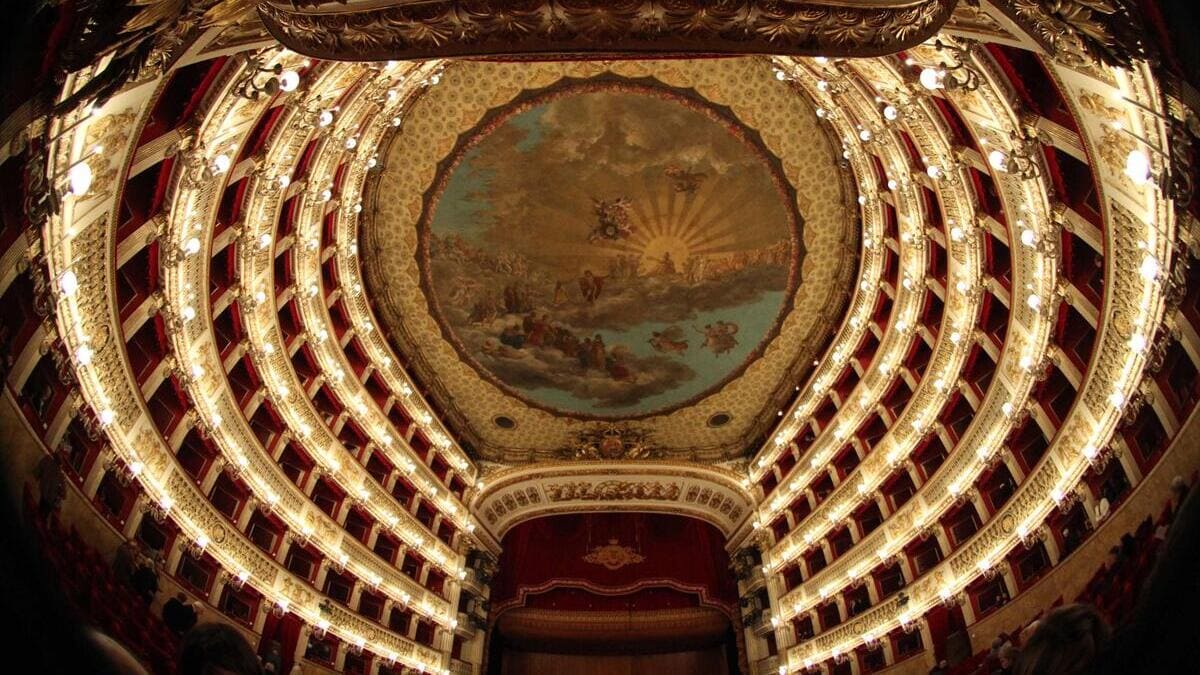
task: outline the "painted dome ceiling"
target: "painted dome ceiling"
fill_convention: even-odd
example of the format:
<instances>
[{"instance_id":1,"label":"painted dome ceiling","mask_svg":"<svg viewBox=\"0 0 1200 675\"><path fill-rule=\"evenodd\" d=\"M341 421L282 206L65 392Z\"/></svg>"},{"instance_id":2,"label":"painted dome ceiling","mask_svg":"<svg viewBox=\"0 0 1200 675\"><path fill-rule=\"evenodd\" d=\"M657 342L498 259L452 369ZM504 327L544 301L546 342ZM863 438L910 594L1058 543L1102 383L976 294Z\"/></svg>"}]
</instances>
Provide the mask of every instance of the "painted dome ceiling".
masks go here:
<instances>
[{"instance_id":1,"label":"painted dome ceiling","mask_svg":"<svg viewBox=\"0 0 1200 675\"><path fill-rule=\"evenodd\" d=\"M795 88L780 87L769 60L741 58L706 61L504 63L463 61L450 67L396 119L367 201L362 238L368 287L389 336L467 441L486 459L513 462L586 454L591 436L636 437L640 453L715 461L743 456L795 392L842 315L857 268L857 212L847 207L854 187L840 177L838 153L809 101Z\"/></svg>"}]
</instances>

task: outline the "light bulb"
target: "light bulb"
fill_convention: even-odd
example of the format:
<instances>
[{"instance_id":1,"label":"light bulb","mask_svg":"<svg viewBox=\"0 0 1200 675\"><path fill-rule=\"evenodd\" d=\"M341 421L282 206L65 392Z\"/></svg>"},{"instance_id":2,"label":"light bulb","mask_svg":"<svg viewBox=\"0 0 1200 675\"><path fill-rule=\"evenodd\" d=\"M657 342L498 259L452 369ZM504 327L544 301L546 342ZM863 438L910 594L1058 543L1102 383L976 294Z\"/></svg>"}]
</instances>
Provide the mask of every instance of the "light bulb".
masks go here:
<instances>
[{"instance_id":1,"label":"light bulb","mask_svg":"<svg viewBox=\"0 0 1200 675\"><path fill-rule=\"evenodd\" d=\"M931 67L927 67L921 70L919 77L919 83L926 89L932 91L941 88L943 80L945 76L945 72Z\"/></svg>"},{"instance_id":2,"label":"light bulb","mask_svg":"<svg viewBox=\"0 0 1200 675\"><path fill-rule=\"evenodd\" d=\"M1150 159L1146 153L1140 150L1136 149L1129 152L1126 159L1124 170L1125 175L1131 179L1136 185L1143 185L1150 181L1151 173L1151 166Z\"/></svg>"},{"instance_id":3,"label":"light bulb","mask_svg":"<svg viewBox=\"0 0 1200 675\"><path fill-rule=\"evenodd\" d=\"M278 77L280 91L287 93L295 90L298 86L300 82L300 76L295 70L289 70L284 72Z\"/></svg>"},{"instance_id":4,"label":"light bulb","mask_svg":"<svg viewBox=\"0 0 1200 675\"><path fill-rule=\"evenodd\" d=\"M223 174L230 169L232 161L228 155L222 153L216 156L213 160L211 167L214 174Z\"/></svg>"},{"instance_id":5,"label":"light bulb","mask_svg":"<svg viewBox=\"0 0 1200 675\"><path fill-rule=\"evenodd\" d=\"M1132 351L1139 353L1144 351L1147 345L1147 341L1145 337L1139 333L1135 333L1129 340L1129 346Z\"/></svg>"},{"instance_id":6,"label":"light bulb","mask_svg":"<svg viewBox=\"0 0 1200 675\"><path fill-rule=\"evenodd\" d=\"M89 190L93 180L93 172L88 161L81 161L70 168L68 172L68 189L69 193L75 196L80 196L84 194Z\"/></svg>"},{"instance_id":7,"label":"light bulb","mask_svg":"<svg viewBox=\"0 0 1200 675\"><path fill-rule=\"evenodd\" d=\"M75 272L71 270L66 270L59 278L59 288L63 295L67 297L72 297L77 293L79 285L77 276Z\"/></svg>"},{"instance_id":8,"label":"light bulb","mask_svg":"<svg viewBox=\"0 0 1200 675\"><path fill-rule=\"evenodd\" d=\"M1139 268L1139 272L1143 278L1149 281L1153 280L1158 276L1160 269L1159 261L1153 255L1147 254L1143 259Z\"/></svg>"}]
</instances>

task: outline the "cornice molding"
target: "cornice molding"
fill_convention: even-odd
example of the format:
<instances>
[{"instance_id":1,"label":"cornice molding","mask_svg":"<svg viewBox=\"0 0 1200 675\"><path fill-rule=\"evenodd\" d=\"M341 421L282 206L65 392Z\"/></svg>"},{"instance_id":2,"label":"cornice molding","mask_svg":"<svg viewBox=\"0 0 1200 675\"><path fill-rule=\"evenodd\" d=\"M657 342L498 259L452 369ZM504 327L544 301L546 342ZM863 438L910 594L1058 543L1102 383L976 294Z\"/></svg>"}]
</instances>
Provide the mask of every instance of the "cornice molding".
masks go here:
<instances>
[{"instance_id":1,"label":"cornice molding","mask_svg":"<svg viewBox=\"0 0 1200 675\"><path fill-rule=\"evenodd\" d=\"M840 56L877 56L902 50L927 40L947 21L958 0L730 0L714 3L691 0L539 0L520 2L445 0L339 4L262 0L257 7L266 29L288 48L321 59L370 61L468 56L715 54L742 54L755 53Z\"/></svg>"}]
</instances>

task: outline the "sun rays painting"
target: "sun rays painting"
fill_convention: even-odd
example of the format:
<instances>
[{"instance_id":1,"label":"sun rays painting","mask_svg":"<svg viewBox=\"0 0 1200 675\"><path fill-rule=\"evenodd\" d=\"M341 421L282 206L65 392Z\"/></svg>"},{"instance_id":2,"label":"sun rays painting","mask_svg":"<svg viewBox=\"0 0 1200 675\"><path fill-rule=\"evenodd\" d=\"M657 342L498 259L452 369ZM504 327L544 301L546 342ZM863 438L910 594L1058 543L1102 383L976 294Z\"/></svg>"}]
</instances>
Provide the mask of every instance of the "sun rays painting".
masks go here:
<instances>
[{"instance_id":1,"label":"sun rays painting","mask_svg":"<svg viewBox=\"0 0 1200 675\"><path fill-rule=\"evenodd\" d=\"M422 223L422 275L436 317L463 357L495 384L533 405L560 413L591 418L633 418L666 412L712 393L738 375L774 335L799 281L802 221L776 159L726 110L714 109L694 95L643 82L589 80L538 93L493 114L462 141L430 193Z\"/></svg>"}]
</instances>

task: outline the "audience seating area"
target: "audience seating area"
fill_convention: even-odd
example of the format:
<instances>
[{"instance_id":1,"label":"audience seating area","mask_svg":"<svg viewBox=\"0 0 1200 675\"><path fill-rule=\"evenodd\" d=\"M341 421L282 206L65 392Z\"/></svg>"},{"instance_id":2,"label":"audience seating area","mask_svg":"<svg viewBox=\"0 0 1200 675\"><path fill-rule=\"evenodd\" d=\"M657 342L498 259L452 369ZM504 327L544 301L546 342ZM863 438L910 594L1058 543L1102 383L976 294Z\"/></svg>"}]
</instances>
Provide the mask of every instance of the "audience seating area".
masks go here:
<instances>
[{"instance_id":1,"label":"audience seating area","mask_svg":"<svg viewBox=\"0 0 1200 675\"><path fill-rule=\"evenodd\" d=\"M1095 572L1082 592L1075 598L1073 602L1093 605L1114 629L1129 620L1143 586L1153 570L1164 539L1160 534L1170 525L1174 516L1172 505L1168 502L1155 520L1147 516L1134 531L1123 536L1119 547L1122 551L1115 561L1108 561ZM976 653L948 670L946 675L991 675L1002 673L998 660L989 648ZM1026 623L1007 633L1002 633L1000 637L1019 648L1028 628L1038 621L1045 612L1063 604L1064 600L1061 596L1048 607L1044 609ZM1188 485L1195 485L1200 475L1194 473Z\"/></svg>"},{"instance_id":2,"label":"audience seating area","mask_svg":"<svg viewBox=\"0 0 1200 675\"><path fill-rule=\"evenodd\" d=\"M66 600L78 614L81 621L92 626L121 643L136 655L155 673L173 673L179 640L128 584L117 579L109 564L97 550L84 542L74 526L64 527L55 514L45 521L37 517L35 502L27 485L24 494L26 520L39 548L49 564L56 582Z\"/></svg>"}]
</instances>

